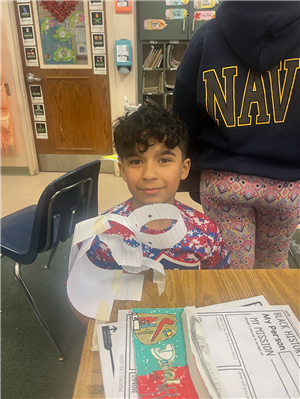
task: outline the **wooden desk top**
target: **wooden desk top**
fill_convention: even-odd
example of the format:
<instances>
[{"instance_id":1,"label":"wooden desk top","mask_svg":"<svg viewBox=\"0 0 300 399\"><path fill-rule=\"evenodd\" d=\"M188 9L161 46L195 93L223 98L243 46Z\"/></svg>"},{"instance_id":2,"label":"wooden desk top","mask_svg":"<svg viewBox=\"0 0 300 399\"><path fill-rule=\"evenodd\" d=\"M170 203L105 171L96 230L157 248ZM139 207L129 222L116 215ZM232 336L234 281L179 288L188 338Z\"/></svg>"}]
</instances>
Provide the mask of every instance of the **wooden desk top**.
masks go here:
<instances>
[{"instance_id":1,"label":"wooden desk top","mask_svg":"<svg viewBox=\"0 0 300 399\"><path fill-rule=\"evenodd\" d=\"M229 270L207 271L166 271L166 289L159 298L156 285L152 281L152 270L146 273L143 292L141 301L115 301L112 312L110 322L117 321L118 310L122 309L156 307L161 308L165 307L204 306L262 295L266 298L270 305L289 305L296 316L300 321L300 270ZM75 387L73 399L100 399L105 398L100 365L99 352L90 352L94 324L94 320L90 320L88 327Z\"/></svg>"}]
</instances>

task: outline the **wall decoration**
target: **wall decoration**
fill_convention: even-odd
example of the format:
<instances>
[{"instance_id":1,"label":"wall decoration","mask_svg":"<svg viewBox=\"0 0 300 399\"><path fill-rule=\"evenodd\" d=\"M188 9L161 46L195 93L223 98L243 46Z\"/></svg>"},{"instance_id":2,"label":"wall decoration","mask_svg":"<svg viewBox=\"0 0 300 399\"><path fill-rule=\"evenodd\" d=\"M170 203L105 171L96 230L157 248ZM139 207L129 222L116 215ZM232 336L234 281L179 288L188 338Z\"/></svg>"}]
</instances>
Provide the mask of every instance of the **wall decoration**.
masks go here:
<instances>
[{"instance_id":1,"label":"wall decoration","mask_svg":"<svg viewBox=\"0 0 300 399\"><path fill-rule=\"evenodd\" d=\"M20 23L22 25L27 25L33 24L31 7L30 4L20 4L19 6L18 4L18 8Z\"/></svg>"},{"instance_id":2,"label":"wall decoration","mask_svg":"<svg viewBox=\"0 0 300 399\"><path fill-rule=\"evenodd\" d=\"M189 3L189 0L166 0L166 5L169 6L174 6L185 5Z\"/></svg>"},{"instance_id":3,"label":"wall decoration","mask_svg":"<svg viewBox=\"0 0 300 399\"><path fill-rule=\"evenodd\" d=\"M66 0L61 2L61 4L57 1L40 1L39 5L41 6L53 16L58 22L63 23L67 17L69 17L74 11L78 2L79 1L72 1Z\"/></svg>"},{"instance_id":4,"label":"wall decoration","mask_svg":"<svg viewBox=\"0 0 300 399\"><path fill-rule=\"evenodd\" d=\"M60 3L56 1L40 1L38 5L33 7L34 11L37 16L38 29L36 29L37 43L41 47L39 52L42 68L50 67L54 65L56 66L77 68L92 67L90 58L88 30L86 28L86 23L87 5L82 1L71 1L65 0Z\"/></svg>"},{"instance_id":5,"label":"wall decoration","mask_svg":"<svg viewBox=\"0 0 300 399\"><path fill-rule=\"evenodd\" d=\"M94 54L104 54L105 52L105 34L103 33L96 33L92 34L92 49Z\"/></svg>"},{"instance_id":6,"label":"wall decoration","mask_svg":"<svg viewBox=\"0 0 300 399\"><path fill-rule=\"evenodd\" d=\"M35 46L36 42L35 43L35 38L33 26L32 25L30 26L21 26L22 39L24 47L25 46Z\"/></svg>"},{"instance_id":7,"label":"wall decoration","mask_svg":"<svg viewBox=\"0 0 300 399\"><path fill-rule=\"evenodd\" d=\"M37 139L48 139L47 128L47 126L46 122L35 122L35 126L36 136Z\"/></svg>"},{"instance_id":8,"label":"wall decoration","mask_svg":"<svg viewBox=\"0 0 300 399\"><path fill-rule=\"evenodd\" d=\"M26 66L32 67L33 66L38 66L38 62L37 55L36 47L24 47L25 56L25 60Z\"/></svg>"},{"instance_id":9,"label":"wall decoration","mask_svg":"<svg viewBox=\"0 0 300 399\"><path fill-rule=\"evenodd\" d=\"M92 11L91 13L90 11L91 27L91 32L104 32L104 19L103 12L101 11Z\"/></svg>"},{"instance_id":10,"label":"wall decoration","mask_svg":"<svg viewBox=\"0 0 300 399\"><path fill-rule=\"evenodd\" d=\"M186 9L180 9L170 8L172 9L168 9L165 11L166 19L172 20L177 19L182 19L186 18L188 14Z\"/></svg>"},{"instance_id":11,"label":"wall decoration","mask_svg":"<svg viewBox=\"0 0 300 399\"><path fill-rule=\"evenodd\" d=\"M160 30L164 29L167 25L165 21L161 19L145 19L143 25L144 29L147 30Z\"/></svg>"},{"instance_id":12,"label":"wall decoration","mask_svg":"<svg viewBox=\"0 0 300 399\"><path fill-rule=\"evenodd\" d=\"M219 2L218 0L194 0L194 8L198 9L202 9L213 8L220 3Z\"/></svg>"},{"instance_id":13,"label":"wall decoration","mask_svg":"<svg viewBox=\"0 0 300 399\"><path fill-rule=\"evenodd\" d=\"M106 74L106 56L104 55L95 55L93 56L94 64L94 74Z\"/></svg>"},{"instance_id":14,"label":"wall decoration","mask_svg":"<svg viewBox=\"0 0 300 399\"><path fill-rule=\"evenodd\" d=\"M89 0L89 9L92 10L103 10L103 1L101 0L97 1L93 0Z\"/></svg>"},{"instance_id":15,"label":"wall decoration","mask_svg":"<svg viewBox=\"0 0 300 399\"><path fill-rule=\"evenodd\" d=\"M194 20L198 21L199 20L207 20L214 19L216 15L215 11L195 11L194 16Z\"/></svg>"},{"instance_id":16,"label":"wall decoration","mask_svg":"<svg viewBox=\"0 0 300 399\"><path fill-rule=\"evenodd\" d=\"M42 89L41 85L29 85L30 90L30 94L32 102L33 103L39 103L39 104L44 102L43 100L43 96Z\"/></svg>"},{"instance_id":17,"label":"wall decoration","mask_svg":"<svg viewBox=\"0 0 300 399\"><path fill-rule=\"evenodd\" d=\"M32 104L33 110L33 114L35 122L36 121L46 121L45 111L44 104Z\"/></svg>"}]
</instances>

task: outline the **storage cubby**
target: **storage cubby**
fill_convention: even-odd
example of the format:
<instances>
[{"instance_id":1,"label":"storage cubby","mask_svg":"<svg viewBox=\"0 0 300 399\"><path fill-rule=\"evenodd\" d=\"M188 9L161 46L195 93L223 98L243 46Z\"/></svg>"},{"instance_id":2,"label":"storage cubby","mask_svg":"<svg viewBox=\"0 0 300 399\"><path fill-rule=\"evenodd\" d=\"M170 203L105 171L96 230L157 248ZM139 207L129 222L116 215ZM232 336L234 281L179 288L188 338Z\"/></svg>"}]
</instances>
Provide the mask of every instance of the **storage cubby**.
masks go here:
<instances>
[{"instance_id":1,"label":"storage cubby","mask_svg":"<svg viewBox=\"0 0 300 399\"><path fill-rule=\"evenodd\" d=\"M172 108L172 98L176 77L176 73L181 60L188 43L187 41L183 42L166 42L160 41L150 42L139 42L139 49L138 53L140 66L138 70L139 88L139 103L142 103L146 96L151 98L158 103L167 107ZM158 57L162 57L161 60L162 61L158 62Z\"/></svg>"}]
</instances>

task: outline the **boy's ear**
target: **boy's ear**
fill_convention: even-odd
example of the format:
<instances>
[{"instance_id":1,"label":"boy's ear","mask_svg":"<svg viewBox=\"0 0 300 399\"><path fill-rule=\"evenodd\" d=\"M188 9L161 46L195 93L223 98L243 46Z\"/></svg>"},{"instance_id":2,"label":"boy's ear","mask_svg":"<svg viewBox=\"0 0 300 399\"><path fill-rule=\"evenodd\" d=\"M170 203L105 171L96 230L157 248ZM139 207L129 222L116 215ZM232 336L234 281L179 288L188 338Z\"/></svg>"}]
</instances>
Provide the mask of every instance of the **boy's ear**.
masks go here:
<instances>
[{"instance_id":1,"label":"boy's ear","mask_svg":"<svg viewBox=\"0 0 300 399\"><path fill-rule=\"evenodd\" d=\"M124 170L124 166L122 162L120 161L119 160L118 165L119 169L121 173L122 177L125 182L127 181L126 178L125 172Z\"/></svg>"},{"instance_id":2,"label":"boy's ear","mask_svg":"<svg viewBox=\"0 0 300 399\"><path fill-rule=\"evenodd\" d=\"M191 160L188 158L186 158L183 163L182 166L181 180L185 180L188 176L190 170L191 164Z\"/></svg>"}]
</instances>

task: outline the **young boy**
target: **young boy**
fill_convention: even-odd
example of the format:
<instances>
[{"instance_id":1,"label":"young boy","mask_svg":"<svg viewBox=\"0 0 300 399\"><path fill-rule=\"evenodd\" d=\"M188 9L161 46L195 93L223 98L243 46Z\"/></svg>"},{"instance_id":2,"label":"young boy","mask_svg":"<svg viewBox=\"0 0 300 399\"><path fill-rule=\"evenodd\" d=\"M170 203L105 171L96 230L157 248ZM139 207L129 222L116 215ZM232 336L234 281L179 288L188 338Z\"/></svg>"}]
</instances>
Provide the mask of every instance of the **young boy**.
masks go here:
<instances>
[{"instance_id":1,"label":"young boy","mask_svg":"<svg viewBox=\"0 0 300 399\"><path fill-rule=\"evenodd\" d=\"M164 203L174 205L178 208L187 229L187 233L184 238L173 247L168 249L156 249L143 244L143 256L162 262L165 269L220 269L229 268L229 261L224 242L215 223L203 214L175 200L175 195L181 180L187 179L191 162L186 156L188 137L185 126L172 111L153 104L142 106L132 113L119 118L114 123L114 144L118 155L120 159L119 166L122 176L132 194L132 198L106 212L126 216L136 209L145 205ZM109 269L121 268L114 259L109 248L97 236L87 254L91 262L97 266ZM145 225L142 231L151 234L155 234L167 231L175 221L164 219L150 222ZM135 241L130 230L120 224L110 221L111 228L104 234L119 234L131 246L135 246Z\"/></svg>"}]
</instances>

